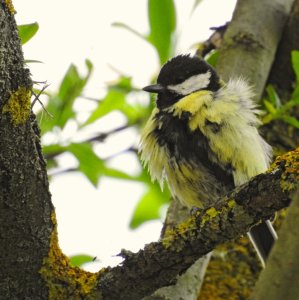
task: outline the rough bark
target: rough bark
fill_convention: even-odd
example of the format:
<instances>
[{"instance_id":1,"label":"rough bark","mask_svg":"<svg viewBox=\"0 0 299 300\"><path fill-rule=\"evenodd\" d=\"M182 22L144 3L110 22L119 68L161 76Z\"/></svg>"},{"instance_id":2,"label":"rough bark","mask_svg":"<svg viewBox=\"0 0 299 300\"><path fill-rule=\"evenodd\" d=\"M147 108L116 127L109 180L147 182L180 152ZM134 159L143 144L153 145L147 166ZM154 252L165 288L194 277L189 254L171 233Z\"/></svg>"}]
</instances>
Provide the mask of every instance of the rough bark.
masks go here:
<instances>
[{"instance_id":1,"label":"rough bark","mask_svg":"<svg viewBox=\"0 0 299 300\"><path fill-rule=\"evenodd\" d=\"M151 296L146 297L142 300L182 300L180 299L196 300L200 292L206 270L210 260L211 254L210 253L198 259L186 272L181 275L176 277L176 284L174 285L163 287L154 292ZM167 212L167 216L162 230L161 238L163 238L165 233L184 221L190 216L190 212L188 208L184 206L176 199L172 199L172 200Z\"/></svg>"},{"instance_id":2,"label":"rough bark","mask_svg":"<svg viewBox=\"0 0 299 300\"><path fill-rule=\"evenodd\" d=\"M220 47L220 56L216 67L221 77L225 79L242 76L248 79L251 83L257 96L255 100L259 101L264 89L265 85L275 53L281 38L282 32L290 10L292 1L238 1L231 21L224 35L224 39L219 43ZM227 299L230 297L233 299L246 299L254 288L254 284L258 276L261 269L259 262L251 245L246 237L234 243L230 242L215 249L214 254L207 270L206 277L199 299ZM286 151L286 147L281 147L281 144L288 144L288 151L295 148L299 145L292 142L292 132L297 131L293 128L288 131L282 131L289 134L283 135L279 132L273 133L272 129L280 127L269 124L268 128L261 128L262 133L270 144L280 149L282 154ZM280 125L287 127L285 123L279 122Z\"/></svg>"},{"instance_id":3,"label":"rough bark","mask_svg":"<svg viewBox=\"0 0 299 300\"><path fill-rule=\"evenodd\" d=\"M284 25L287 20L291 7L292 1L239 1L236 6L233 18L225 35L224 44L219 61L217 65L217 69L221 76L226 80L233 76L237 77L241 75L249 79L254 86L258 97L262 94L278 44L280 40ZM169 299L170 288L164 289L165 295L161 289L157 294L155 292L153 299ZM203 279L205 268L201 270L193 268L193 275ZM256 21L256 11L262 12L262 31L260 22L252 22L253 15ZM182 288L178 292L176 287L172 287L172 292L174 292L176 299L181 299ZM196 289L201 286L203 280L193 289L193 293L188 295L191 300L196 291ZM179 210L183 209L179 205L173 204ZM179 281L177 287L182 285ZM186 283L186 291L188 291L187 285ZM205 260L210 258L208 255ZM259 60L259 64L255 63ZM159 298L156 297L159 293Z\"/></svg>"},{"instance_id":4,"label":"rough bark","mask_svg":"<svg viewBox=\"0 0 299 300\"><path fill-rule=\"evenodd\" d=\"M0 0L0 187L0 218L1 222L0 237L0 259L1 263L0 278L0 295L5 299L139 299L150 294L160 287L174 284L178 277L199 258L212 250L216 245L246 233L251 226L260 220L268 219L275 211L288 205L290 194L298 184L298 151L290 153L279 160L269 173L260 175L225 198L216 203L215 207L194 215L171 230L167 230L163 239L159 242L148 245L142 250L135 254L124 251L120 254L125 258L123 264L114 268L108 268L93 274L71 267L57 245L57 236L54 212L50 199L45 164L41 152L38 129L30 105L32 83L28 71L25 67L13 15L13 8L9 0ZM283 18L278 12L276 22L280 23Z\"/></svg>"},{"instance_id":5,"label":"rough bark","mask_svg":"<svg viewBox=\"0 0 299 300\"><path fill-rule=\"evenodd\" d=\"M160 242L150 244L136 254L125 252L120 254L124 259L122 265L114 268L108 268L99 274L94 292L100 293L102 299L141 299L155 291L158 287L174 284L176 276L182 273L200 257L211 251L215 246L244 234L258 221L268 219L278 210L288 205L290 193L298 186L299 149L280 158L268 173L259 175L254 178L248 183L242 186L220 201L213 207L200 214L191 217L186 221L178 225L175 229L165 234L165 238Z\"/></svg>"},{"instance_id":6,"label":"rough bark","mask_svg":"<svg viewBox=\"0 0 299 300\"><path fill-rule=\"evenodd\" d=\"M217 64L217 68L222 78L226 81L232 76L236 77L241 76L245 77L254 87L256 95L256 99L260 99L267 79L284 26L290 12L292 6L293 0L264 0L266 1L253 0L249 1L245 0L238 0L231 23L224 36L224 42L220 54L219 60Z\"/></svg>"},{"instance_id":7,"label":"rough bark","mask_svg":"<svg viewBox=\"0 0 299 300\"><path fill-rule=\"evenodd\" d=\"M292 202L288 210L288 214L285 221L282 225L280 232L279 230L280 243L275 244L268 261L267 268L262 272L252 297L252 299L257 300L267 299L276 300L292 300L299 299L299 261L298 257L299 241L298 223L299 215L299 189L292 196Z\"/></svg>"},{"instance_id":8,"label":"rough bark","mask_svg":"<svg viewBox=\"0 0 299 300\"><path fill-rule=\"evenodd\" d=\"M41 152L39 137L39 131L30 110L30 99L32 83L29 74L29 70L24 67L24 62L17 30L13 15L13 8L10 2L1 0L0 5L0 188L0 259L1 263L0 274L0 299L48 299L48 289L45 282L41 277L39 273L44 257L48 254L50 233L53 227L50 218L52 207L46 173L46 167Z\"/></svg>"}]
</instances>

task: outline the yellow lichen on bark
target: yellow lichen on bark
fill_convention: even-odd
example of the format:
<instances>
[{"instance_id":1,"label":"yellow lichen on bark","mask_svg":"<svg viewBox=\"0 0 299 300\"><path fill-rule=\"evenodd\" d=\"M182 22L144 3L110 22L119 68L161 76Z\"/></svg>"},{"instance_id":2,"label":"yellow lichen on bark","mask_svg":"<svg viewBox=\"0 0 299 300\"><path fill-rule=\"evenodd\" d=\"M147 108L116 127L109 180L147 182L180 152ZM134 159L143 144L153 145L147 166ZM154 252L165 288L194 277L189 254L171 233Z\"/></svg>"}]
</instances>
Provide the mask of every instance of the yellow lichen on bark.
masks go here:
<instances>
[{"instance_id":1,"label":"yellow lichen on bark","mask_svg":"<svg viewBox=\"0 0 299 300\"><path fill-rule=\"evenodd\" d=\"M20 86L16 91L12 92L7 102L4 106L3 109L3 113L9 113L11 117L12 121L12 123L16 126L25 123L29 117L31 108L30 97L31 99L31 92L32 91L25 87Z\"/></svg>"},{"instance_id":2,"label":"yellow lichen on bark","mask_svg":"<svg viewBox=\"0 0 299 300\"><path fill-rule=\"evenodd\" d=\"M246 235L234 241L228 242L217 247L214 251L206 273L200 294L197 300L224 300L222 299L232 300L249 299L252 292L255 286L256 281L262 269L260 262L253 247ZM279 229L285 217L287 209L286 209L279 212L276 216L274 226L276 231Z\"/></svg>"},{"instance_id":3,"label":"yellow lichen on bark","mask_svg":"<svg viewBox=\"0 0 299 300\"><path fill-rule=\"evenodd\" d=\"M162 243L166 249L173 247L174 243L174 241L181 241L180 245L177 244L173 250L178 251L180 251L183 246L184 242L184 240L188 238L194 229L196 229L196 217L194 216L189 217L186 221L181 223L176 227L173 229L167 229L164 234L164 236L162 240Z\"/></svg>"},{"instance_id":4,"label":"yellow lichen on bark","mask_svg":"<svg viewBox=\"0 0 299 300\"><path fill-rule=\"evenodd\" d=\"M299 148L298 148L294 150L277 157L275 161L271 166L271 168L267 171L270 172L275 172L277 168L281 163L283 160L285 163L284 167L285 169L281 177L281 188L285 191L289 191L293 190L298 186L299 176Z\"/></svg>"},{"instance_id":5,"label":"yellow lichen on bark","mask_svg":"<svg viewBox=\"0 0 299 300\"><path fill-rule=\"evenodd\" d=\"M227 202L225 206L220 209L216 209L215 207L211 207L204 211L200 211L200 210L195 213L185 221L181 223L176 227L172 229L167 229L162 240L162 243L166 249L171 249L178 252L181 251L184 246L186 241L190 239L196 239L199 229L207 225L205 224L210 222L210 228L214 230L219 230L218 225L219 217L224 213L226 213L230 210L234 209L235 205L235 201L230 199Z\"/></svg>"},{"instance_id":6,"label":"yellow lichen on bark","mask_svg":"<svg viewBox=\"0 0 299 300\"><path fill-rule=\"evenodd\" d=\"M13 5L12 0L5 0L6 5L9 11L12 15L16 13L16 11Z\"/></svg>"},{"instance_id":7,"label":"yellow lichen on bark","mask_svg":"<svg viewBox=\"0 0 299 300\"><path fill-rule=\"evenodd\" d=\"M71 299L75 300L80 299L93 299L89 292L94 288L98 274L88 272L76 267L72 267L69 262L69 260L62 252L58 244L57 227L55 215L55 211L52 214L52 220L54 227L51 237L50 244L50 249L48 255L44 260L42 268L40 270L41 275L47 283L49 290L49 300L59 299L64 300Z\"/></svg>"},{"instance_id":8,"label":"yellow lichen on bark","mask_svg":"<svg viewBox=\"0 0 299 300\"><path fill-rule=\"evenodd\" d=\"M254 251L247 237L244 236L235 242L228 242L219 246L213 251L213 255L208 267L200 294L197 300L218 300L227 299L232 300L249 299L260 271L261 267L257 259Z\"/></svg>"},{"instance_id":9,"label":"yellow lichen on bark","mask_svg":"<svg viewBox=\"0 0 299 300\"><path fill-rule=\"evenodd\" d=\"M220 211L217 211L216 208L212 207L208 209L207 209L205 213L201 219L201 226L203 226L206 222L212 220L210 219L214 218L220 214Z\"/></svg>"}]
</instances>

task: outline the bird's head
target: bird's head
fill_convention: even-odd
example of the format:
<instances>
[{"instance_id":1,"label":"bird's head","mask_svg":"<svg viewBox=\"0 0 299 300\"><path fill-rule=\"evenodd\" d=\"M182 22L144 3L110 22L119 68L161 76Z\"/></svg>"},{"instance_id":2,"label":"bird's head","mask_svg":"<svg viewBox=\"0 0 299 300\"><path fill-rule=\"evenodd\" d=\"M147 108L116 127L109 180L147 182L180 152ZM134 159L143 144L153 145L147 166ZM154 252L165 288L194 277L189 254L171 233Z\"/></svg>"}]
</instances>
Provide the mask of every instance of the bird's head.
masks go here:
<instances>
[{"instance_id":1,"label":"bird's head","mask_svg":"<svg viewBox=\"0 0 299 300\"><path fill-rule=\"evenodd\" d=\"M184 97L194 92L201 90L217 91L220 87L220 80L216 72L208 63L196 56L184 55L178 55L167 62L161 69L157 79L157 83L143 88L144 91L158 94L157 101L157 107L161 109L165 108L175 103Z\"/></svg>"}]
</instances>

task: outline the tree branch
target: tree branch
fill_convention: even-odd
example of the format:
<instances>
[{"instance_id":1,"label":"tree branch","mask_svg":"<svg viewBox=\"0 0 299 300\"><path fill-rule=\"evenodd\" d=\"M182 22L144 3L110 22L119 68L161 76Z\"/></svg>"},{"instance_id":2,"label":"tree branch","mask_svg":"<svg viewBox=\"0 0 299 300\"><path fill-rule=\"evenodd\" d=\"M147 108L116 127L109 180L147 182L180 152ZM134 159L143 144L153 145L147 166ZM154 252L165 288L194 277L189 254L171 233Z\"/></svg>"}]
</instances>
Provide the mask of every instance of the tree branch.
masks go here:
<instances>
[{"instance_id":1,"label":"tree branch","mask_svg":"<svg viewBox=\"0 0 299 300\"><path fill-rule=\"evenodd\" d=\"M136 123L132 124L128 124L118 127L115 128L107 132L101 132L94 136L90 138L88 138L82 141L79 142L81 143L90 143L99 142L101 143L106 141L106 139L114 134L118 133L125 130L133 127L138 124L138 120ZM45 159L48 160L53 159L58 156L66 152L65 150L60 150L62 151L58 151L50 153L46 155L45 154ZM131 151L131 149L128 149L128 151Z\"/></svg>"},{"instance_id":2,"label":"tree branch","mask_svg":"<svg viewBox=\"0 0 299 300\"><path fill-rule=\"evenodd\" d=\"M204 281L205 274L211 258L212 252L210 253L200 258L190 267L182 274L176 277L176 281L175 285L163 287L157 290L151 295L142 300L164 300L187 299L197 299ZM164 238L165 234L170 230L177 226L189 217L190 217L190 211L187 207L182 205L178 199L171 199L171 200L163 226L161 234L161 238Z\"/></svg>"},{"instance_id":3,"label":"tree branch","mask_svg":"<svg viewBox=\"0 0 299 300\"><path fill-rule=\"evenodd\" d=\"M268 172L257 176L247 183L235 190L226 197L218 201L215 206L204 211L195 214L172 230L167 231L164 238L159 242L149 244L142 250L135 254L125 251L120 254L124 259L122 265L112 268L108 268L98 274L96 286L93 292L101 295L101 299L131 299L141 299L162 286L170 285L175 283L177 275L182 273L200 257L211 251L215 246L245 234L253 225L262 220L267 220L277 211L287 206L290 201L290 194L298 187L299 171L299 148L283 156L279 157Z\"/></svg>"}]
</instances>

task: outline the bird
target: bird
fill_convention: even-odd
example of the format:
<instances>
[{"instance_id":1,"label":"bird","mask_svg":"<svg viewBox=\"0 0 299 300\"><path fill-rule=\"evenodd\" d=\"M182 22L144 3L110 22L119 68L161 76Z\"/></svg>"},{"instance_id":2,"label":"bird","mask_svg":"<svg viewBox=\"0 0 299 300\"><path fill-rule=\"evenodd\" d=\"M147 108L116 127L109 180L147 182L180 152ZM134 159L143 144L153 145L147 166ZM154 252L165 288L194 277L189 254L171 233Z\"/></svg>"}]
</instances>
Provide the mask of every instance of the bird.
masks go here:
<instances>
[{"instance_id":1,"label":"bird","mask_svg":"<svg viewBox=\"0 0 299 300\"><path fill-rule=\"evenodd\" d=\"M259 118L260 112L253 100L254 94L253 89L244 78L230 78L226 83L220 78L215 69L203 59L195 55L187 54L181 54L170 59L163 65L158 75L156 83L143 88L144 91L157 94L154 108L142 131L139 146L139 153L144 166L148 168L151 179L158 182L163 190L165 181L173 197L189 208L206 209L213 206L218 199L226 195L236 187L247 182L253 177L267 170L272 158L272 148L260 135L257 128L260 124ZM250 229L248 235L260 259L263 267L277 236L270 221L265 221Z\"/></svg>"}]
</instances>

